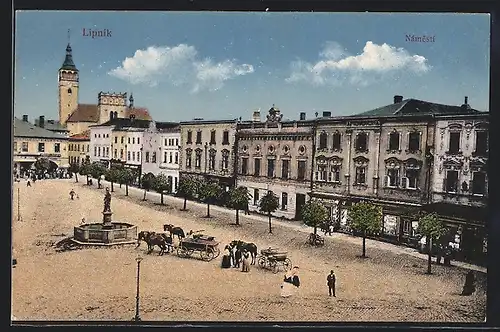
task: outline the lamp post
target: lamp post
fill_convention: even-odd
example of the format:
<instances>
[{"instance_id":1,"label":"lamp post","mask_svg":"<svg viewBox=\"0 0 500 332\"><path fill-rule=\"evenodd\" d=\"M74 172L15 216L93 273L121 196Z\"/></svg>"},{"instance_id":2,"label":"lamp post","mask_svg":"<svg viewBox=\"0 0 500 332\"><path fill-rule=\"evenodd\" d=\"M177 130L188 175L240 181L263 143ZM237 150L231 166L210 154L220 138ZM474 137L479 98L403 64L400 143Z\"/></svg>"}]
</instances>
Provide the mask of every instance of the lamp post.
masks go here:
<instances>
[{"instance_id":1,"label":"lamp post","mask_svg":"<svg viewBox=\"0 0 500 332\"><path fill-rule=\"evenodd\" d=\"M18 211L16 212L18 212L18 216L17 220L19 221L21 220L20 207L20 187L18 186L17 194L18 194L17 200L18 202L17 207Z\"/></svg>"},{"instance_id":2,"label":"lamp post","mask_svg":"<svg viewBox=\"0 0 500 332\"><path fill-rule=\"evenodd\" d=\"M133 321L141 321L141 319L139 313L139 300L140 280L140 264L143 258L139 256L136 258L137 266L137 281L136 300L136 311L135 316L133 319Z\"/></svg>"}]
</instances>

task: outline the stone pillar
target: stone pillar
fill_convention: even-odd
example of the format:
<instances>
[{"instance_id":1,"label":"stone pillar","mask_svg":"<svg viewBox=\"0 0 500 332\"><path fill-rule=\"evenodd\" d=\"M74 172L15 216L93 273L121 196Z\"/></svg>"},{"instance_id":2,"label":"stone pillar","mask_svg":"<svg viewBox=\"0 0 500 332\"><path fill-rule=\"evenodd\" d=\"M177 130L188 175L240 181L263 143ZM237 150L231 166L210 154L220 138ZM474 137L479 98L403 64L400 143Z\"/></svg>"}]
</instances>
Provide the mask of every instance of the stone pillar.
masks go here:
<instances>
[{"instance_id":1,"label":"stone pillar","mask_svg":"<svg viewBox=\"0 0 500 332\"><path fill-rule=\"evenodd\" d=\"M103 213L102 211L103 217L103 226L105 227L109 227L111 226L111 222L112 212L108 211L104 211Z\"/></svg>"}]
</instances>

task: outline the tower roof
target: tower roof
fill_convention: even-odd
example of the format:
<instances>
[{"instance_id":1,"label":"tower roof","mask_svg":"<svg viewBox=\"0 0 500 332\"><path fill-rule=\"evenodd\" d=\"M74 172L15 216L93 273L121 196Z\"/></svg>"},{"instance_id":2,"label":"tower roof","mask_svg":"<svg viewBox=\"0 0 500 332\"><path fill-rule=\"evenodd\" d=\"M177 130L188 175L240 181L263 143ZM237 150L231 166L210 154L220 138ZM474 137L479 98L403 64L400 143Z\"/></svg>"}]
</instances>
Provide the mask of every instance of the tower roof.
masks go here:
<instances>
[{"instance_id":1,"label":"tower roof","mask_svg":"<svg viewBox=\"0 0 500 332\"><path fill-rule=\"evenodd\" d=\"M72 49L69 43L68 44L66 48L66 54L65 59L60 69L67 69L71 70L78 71L73 61L72 54Z\"/></svg>"}]
</instances>

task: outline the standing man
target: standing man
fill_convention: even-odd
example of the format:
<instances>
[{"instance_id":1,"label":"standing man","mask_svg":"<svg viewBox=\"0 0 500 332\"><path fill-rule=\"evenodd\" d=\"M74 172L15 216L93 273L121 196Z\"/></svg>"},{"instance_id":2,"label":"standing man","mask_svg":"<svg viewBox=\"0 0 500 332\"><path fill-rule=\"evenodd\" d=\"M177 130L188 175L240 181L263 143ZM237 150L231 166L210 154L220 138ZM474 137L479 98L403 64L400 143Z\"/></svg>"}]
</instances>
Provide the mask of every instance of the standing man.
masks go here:
<instances>
[{"instance_id":1,"label":"standing man","mask_svg":"<svg viewBox=\"0 0 500 332\"><path fill-rule=\"evenodd\" d=\"M329 289L329 296L331 296L336 297L335 292L335 286L336 278L333 270L331 270L329 275L327 277L327 285Z\"/></svg>"}]
</instances>

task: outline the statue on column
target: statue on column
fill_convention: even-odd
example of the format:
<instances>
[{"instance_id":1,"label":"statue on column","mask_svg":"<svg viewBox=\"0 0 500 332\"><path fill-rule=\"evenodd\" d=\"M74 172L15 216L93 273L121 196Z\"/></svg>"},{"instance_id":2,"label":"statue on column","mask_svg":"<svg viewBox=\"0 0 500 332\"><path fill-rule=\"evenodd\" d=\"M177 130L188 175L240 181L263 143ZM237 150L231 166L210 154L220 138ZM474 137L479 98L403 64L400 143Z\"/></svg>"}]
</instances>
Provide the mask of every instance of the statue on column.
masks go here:
<instances>
[{"instance_id":1,"label":"statue on column","mask_svg":"<svg viewBox=\"0 0 500 332\"><path fill-rule=\"evenodd\" d=\"M111 212L110 206L111 202L111 193L110 195L109 187L107 187L104 199L104 208L103 212Z\"/></svg>"}]
</instances>

